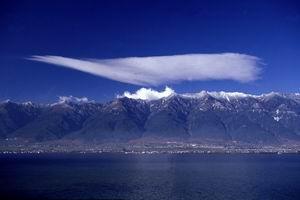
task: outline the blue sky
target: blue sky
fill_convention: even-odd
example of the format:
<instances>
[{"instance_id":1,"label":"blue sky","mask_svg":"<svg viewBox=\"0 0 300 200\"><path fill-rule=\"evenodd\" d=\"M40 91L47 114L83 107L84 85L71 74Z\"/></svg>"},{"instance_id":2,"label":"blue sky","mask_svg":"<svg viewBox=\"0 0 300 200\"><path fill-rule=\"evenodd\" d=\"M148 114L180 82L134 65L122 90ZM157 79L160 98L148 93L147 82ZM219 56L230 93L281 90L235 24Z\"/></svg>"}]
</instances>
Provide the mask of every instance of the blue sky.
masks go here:
<instances>
[{"instance_id":1,"label":"blue sky","mask_svg":"<svg viewBox=\"0 0 300 200\"><path fill-rule=\"evenodd\" d=\"M262 70L255 80L245 82L233 80L201 80L195 77L192 82L186 80L189 76L179 81L174 80L164 81L159 80L157 84L148 86L160 91L167 85L179 93L188 92L197 92L202 90L227 91L236 91L257 94L273 91L286 92L300 92L300 3L296 1L260 1L256 0L242 1L127 1L10 1L3 0L0 4L0 99L10 99L20 101L31 100L39 102L50 102L63 95L85 96L98 101L106 101L127 90L132 92L139 89L142 85L121 82L58 66L26 59L34 55L52 55L81 60L86 59L112 59L115 64L114 58L166 56L188 54L208 54L235 53L239 55L250 55L260 59L264 64L258 67ZM169 79L166 74L162 79Z\"/></svg>"}]
</instances>

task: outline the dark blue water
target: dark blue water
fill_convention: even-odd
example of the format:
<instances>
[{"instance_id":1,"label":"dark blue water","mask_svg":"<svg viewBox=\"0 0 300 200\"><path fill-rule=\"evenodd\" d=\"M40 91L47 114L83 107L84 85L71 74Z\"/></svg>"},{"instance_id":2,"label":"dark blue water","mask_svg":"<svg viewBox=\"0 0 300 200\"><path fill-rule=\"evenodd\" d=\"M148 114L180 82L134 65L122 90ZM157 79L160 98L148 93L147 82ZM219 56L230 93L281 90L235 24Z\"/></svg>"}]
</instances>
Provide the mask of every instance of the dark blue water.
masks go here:
<instances>
[{"instance_id":1,"label":"dark blue water","mask_svg":"<svg viewBox=\"0 0 300 200\"><path fill-rule=\"evenodd\" d=\"M258 199L269 200L296 200L300 199L300 155L255 155L251 154L237 155L148 155L72 155L13 155L0 158L0 191L1 199L10 199L14 198L25 199L150 199L167 199L177 199L232 200L236 199L243 200L253 200Z\"/></svg>"}]
</instances>

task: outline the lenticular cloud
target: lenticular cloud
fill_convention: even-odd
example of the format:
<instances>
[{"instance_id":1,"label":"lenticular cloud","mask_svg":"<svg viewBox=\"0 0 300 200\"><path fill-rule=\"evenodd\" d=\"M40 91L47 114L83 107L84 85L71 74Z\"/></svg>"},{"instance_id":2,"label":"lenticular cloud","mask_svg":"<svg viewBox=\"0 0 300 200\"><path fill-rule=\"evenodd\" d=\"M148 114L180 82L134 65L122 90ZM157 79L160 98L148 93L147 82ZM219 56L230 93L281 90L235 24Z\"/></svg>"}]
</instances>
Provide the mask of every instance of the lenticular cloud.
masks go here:
<instances>
[{"instance_id":1,"label":"lenticular cloud","mask_svg":"<svg viewBox=\"0 0 300 200\"><path fill-rule=\"evenodd\" d=\"M28 59L73 69L121 82L144 86L151 85L155 86L165 84L183 81L221 80L232 80L240 82L248 82L256 80L259 76L260 72L260 59L254 56L244 54L232 53L224 53L220 54L192 54L165 56L141 57L116 58L112 59L103 59L99 60L95 59L77 59L59 56L52 56L48 55L44 56L33 56Z\"/></svg>"}]
</instances>

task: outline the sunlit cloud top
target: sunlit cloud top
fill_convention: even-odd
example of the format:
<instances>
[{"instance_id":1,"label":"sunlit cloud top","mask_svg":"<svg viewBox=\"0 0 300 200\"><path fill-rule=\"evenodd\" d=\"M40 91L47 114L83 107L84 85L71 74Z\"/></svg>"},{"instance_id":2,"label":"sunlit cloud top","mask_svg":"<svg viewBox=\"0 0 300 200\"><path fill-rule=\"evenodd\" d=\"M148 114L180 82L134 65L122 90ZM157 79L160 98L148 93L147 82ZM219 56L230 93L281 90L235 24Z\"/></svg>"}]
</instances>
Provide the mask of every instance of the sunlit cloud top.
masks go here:
<instances>
[{"instance_id":1,"label":"sunlit cloud top","mask_svg":"<svg viewBox=\"0 0 300 200\"><path fill-rule=\"evenodd\" d=\"M125 97L132 99L150 100L155 100L170 96L174 94L176 94L174 90L168 87L165 87L165 90L161 91L157 91L150 88L142 88L138 90L134 93L131 93L127 91L122 94L124 95L119 95L117 96L118 98Z\"/></svg>"},{"instance_id":2,"label":"sunlit cloud top","mask_svg":"<svg viewBox=\"0 0 300 200\"><path fill-rule=\"evenodd\" d=\"M33 56L28 59L81 71L87 73L117 81L137 85L147 86L153 85L153 86L184 81L224 80L231 80L241 82L249 82L258 79L261 71L260 67L261 63L260 59L257 57L244 54L234 53L223 53L221 54L190 54L166 56L140 57L133 57L109 59L77 59L59 56L52 56L48 55L44 56Z\"/></svg>"}]
</instances>

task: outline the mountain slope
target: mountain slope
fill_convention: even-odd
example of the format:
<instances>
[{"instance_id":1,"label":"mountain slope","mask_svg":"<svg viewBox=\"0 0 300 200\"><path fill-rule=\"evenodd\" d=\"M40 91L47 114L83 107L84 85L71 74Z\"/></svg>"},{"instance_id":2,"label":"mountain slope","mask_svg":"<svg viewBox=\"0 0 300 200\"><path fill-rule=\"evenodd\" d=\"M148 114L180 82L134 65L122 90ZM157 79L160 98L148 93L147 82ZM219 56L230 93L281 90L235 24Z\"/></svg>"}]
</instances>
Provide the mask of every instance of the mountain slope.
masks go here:
<instances>
[{"instance_id":1,"label":"mountain slope","mask_svg":"<svg viewBox=\"0 0 300 200\"><path fill-rule=\"evenodd\" d=\"M149 107L147 103L143 101L133 100L126 98L120 98L122 99L117 99L104 105L102 109L94 115L89 118L85 123L83 128L69 138L84 138L88 140L108 140L125 141L142 137L142 133L144 132L144 125L146 120L149 113Z\"/></svg>"},{"instance_id":2,"label":"mountain slope","mask_svg":"<svg viewBox=\"0 0 300 200\"><path fill-rule=\"evenodd\" d=\"M15 131L19 129L24 126L30 122L35 120L41 111L41 108L29 102L20 104L9 101L4 102L0 103L0 138L5 138L7 137Z\"/></svg>"},{"instance_id":3,"label":"mountain slope","mask_svg":"<svg viewBox=\"0 0 300 200\"><path fill-rule=\"evenodd\" d=\"M236 141L257 144L275 144L293 140L300 141L300 94L286 94L272 93L260 95L249 95L241 93L209 92L203 91L195 94L174 94L154 100L145 100L122 97L104 104L87 101L86 99L70 98L64 98L60 102L50 105L19 104L10 102L0 103L0 134L1 138L13 137L30 139L34 141L43 141L63 139L71 139L91 141L127 141L144 138L160 138L182 140L215 141L221 141L225 142Z\"/></svg>"},{"instance_id":4,"label":"mountain slope","mask_svg":"<svg viewBox=\"0 0 300 200\"><path fill-rule=\"evenodd\" d=\"M60 139L69 134L73 132L81 129L84 122L87 119L101 108L101 105L99 104L90 103L78 104L70 102L64 102L45 107L38 117L33 121L27 124L23 127L15 131L12 135L14 137L19 137L28 139L32 139L38 141L43 141Z\"/></svg>"}]
</instances>

